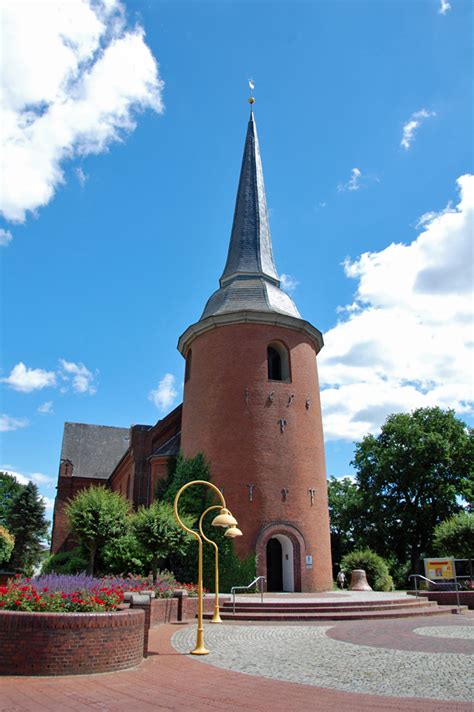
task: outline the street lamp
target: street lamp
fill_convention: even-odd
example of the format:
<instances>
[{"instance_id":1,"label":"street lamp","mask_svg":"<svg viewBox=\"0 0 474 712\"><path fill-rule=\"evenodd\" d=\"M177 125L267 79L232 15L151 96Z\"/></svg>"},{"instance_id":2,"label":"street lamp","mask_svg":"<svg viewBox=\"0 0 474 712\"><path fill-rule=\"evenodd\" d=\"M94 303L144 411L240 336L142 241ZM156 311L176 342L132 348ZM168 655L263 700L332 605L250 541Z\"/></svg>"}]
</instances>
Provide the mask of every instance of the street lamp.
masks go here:
<instances>
[{"instance_id":1,"label":"street lamp","mask_svg":"<svg viewBox=\"0 0 474 712\"><path fill-rule=\"evenodd\" d=\"M212 521L211 525L226 528L225 536L232 539L243 534L237 527L237 521L226 507L226 503L222 492L210 482L202 480L196 480L187 483L180 488L175 497L174 504L174 514L179 525L198 540L198 622L196 646L190 654L204 655L209 653L204 644L203 615L203 576L202 543L203 538L215 547L216 585L216 596L214 612L212 623L221 622L218 604L218 551L217 544L205 536L202 530L202 522L205 515L212 509L220 509L219 513ZM215 505L206 509L201 516L199 522L199 532L189 528L183 523L178 514L178 502L181 495L184 491L194 485L205 485L218 495L222 505Z\"/></svg>"}]
</instances>

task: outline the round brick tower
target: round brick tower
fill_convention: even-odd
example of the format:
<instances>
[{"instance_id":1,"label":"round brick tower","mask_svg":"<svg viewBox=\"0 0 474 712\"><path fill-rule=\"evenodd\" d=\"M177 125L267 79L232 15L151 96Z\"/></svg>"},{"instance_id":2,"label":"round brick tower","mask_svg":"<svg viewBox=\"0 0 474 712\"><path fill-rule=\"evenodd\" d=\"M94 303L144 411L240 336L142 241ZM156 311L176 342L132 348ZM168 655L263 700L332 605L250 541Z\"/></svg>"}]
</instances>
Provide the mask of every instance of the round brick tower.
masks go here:
<instances>
[{"instance_id":1,"label":"round brick tower","mask_svg":"<svg viewBox=\"0 0 474 712\"><path fill-rule=\"evenodd\" d=\"M234 541L240 556L257 552L257 574L266 576L268 591L325 591L332 587L332 575L324 449L316 357L323 344L321 333L301 317L292 299L281 289L273 258L260 154L254 117L251 111L246 138L228 257L218 290L211 296L199 321L188 328L180 338L178 348L186 359L181 445L184 455L190 457L202 451L210 463L213 482L222 489L244 535ZM250 583L236 580L235 585Z\"/></svg>"}]
</instances>

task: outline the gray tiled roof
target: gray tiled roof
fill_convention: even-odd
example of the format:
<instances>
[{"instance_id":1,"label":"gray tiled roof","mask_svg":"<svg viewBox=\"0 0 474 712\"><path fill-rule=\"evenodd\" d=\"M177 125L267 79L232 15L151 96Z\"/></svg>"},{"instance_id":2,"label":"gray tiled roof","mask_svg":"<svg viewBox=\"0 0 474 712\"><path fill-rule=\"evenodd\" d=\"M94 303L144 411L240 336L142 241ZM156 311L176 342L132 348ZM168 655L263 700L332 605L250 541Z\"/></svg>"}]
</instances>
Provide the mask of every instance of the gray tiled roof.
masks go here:
<instances>
[{"instance_id":1,"label":"gray tiled roof","mask_svg":"<svg viewBox=\"0 0 474 712\"><path fill-rule=\"evenodd\" d=\"M179 432L159 447L151 454L150 459L154 457L161 456L174 456L178 455L180 450L181 436L181 432Z\"/></svg>"},{"instance_id":2,"label":"gray tiled roof","mask_svg":"<svg viewBox=\"0 0 474 712\"><path fill-rule=\"evenodd\" d=\"M276 312L299 318L299 313L291 297L281 290L276 268L274 263L262 167L257 132L253 113L251 113L247 131L231 236L227 260L220 282L220 287L210 298L200 319L215 315L245 310Z\"/></svg>"},{"instance_id":3,"label":"gray tiled roof","mask_svg":"<svg viewBox=\"0 0 474 712\"><path fill-rule=\"evenodd\" d=\"M73 465L73 471L72 476L102 479L107 479L130 445L130 430L126 428L66 422L64 428L63 440L61 454L61 459L71 461Z\"/></svg>"}]
</instances>

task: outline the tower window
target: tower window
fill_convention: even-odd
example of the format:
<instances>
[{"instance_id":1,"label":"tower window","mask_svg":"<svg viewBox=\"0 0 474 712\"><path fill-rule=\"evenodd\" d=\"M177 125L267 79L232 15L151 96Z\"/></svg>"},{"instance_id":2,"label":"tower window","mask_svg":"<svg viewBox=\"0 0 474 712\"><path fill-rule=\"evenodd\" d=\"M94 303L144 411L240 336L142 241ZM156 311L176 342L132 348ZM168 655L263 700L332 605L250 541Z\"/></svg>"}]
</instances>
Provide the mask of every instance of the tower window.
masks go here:
<instances>
[{"instance_id":1,"label":"tower window","mask_svg":"<svg viewBox=\"0 0 474 712\"><path fill-rule=\"evenodd\" d=\"M185 375L185 381L186 383L189 379L191 374L192 356L192 351L190 348L186 356Z\"/></svg>"},{"instance_id":2,"label":"tower window","mask_svg":"<svg viewBox=\"0 0 474 712\"><path fill-rule=\"evenodd\" d=\"M268 380L285 381L290 381L290 373L289 352L285 345L279 342L274 342L268 345L267 350Z\"/></svg>"}]
</instances>

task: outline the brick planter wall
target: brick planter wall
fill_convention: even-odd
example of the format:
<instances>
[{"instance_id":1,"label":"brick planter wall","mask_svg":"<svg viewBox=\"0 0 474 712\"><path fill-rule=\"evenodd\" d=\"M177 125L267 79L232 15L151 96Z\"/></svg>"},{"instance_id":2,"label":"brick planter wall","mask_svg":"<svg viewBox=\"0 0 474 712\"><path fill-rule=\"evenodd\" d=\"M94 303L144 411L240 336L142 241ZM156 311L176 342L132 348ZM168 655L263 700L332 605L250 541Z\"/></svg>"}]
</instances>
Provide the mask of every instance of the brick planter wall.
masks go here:
<instances>
[{"instance_id":1,"label":"brick planter wall","mask_svg":"<svg viewBox=\"0 0 474 712\"><path fill-rule=\"evenodd\" d=\"M142 662L144 635L144 610L129 610L109 613L35 613L8 611L0 611L0 675L70 675L117 671L136 666Z\"/></svg>"},{"instance_id":2,"label":"brick planter wall","mask_svg":"<svg viewBox=\"0 0 474 712\"><path fill-rule=\"evenodd\" d=\"M457 605L457 597L455 591L424 591L419 593L420 596L427 598L431 601L435 601L441 605ZM459 591L459 600L461 605L468 606L469 609L474 609L474 591Z\"/></svg>"}]
</instances>

